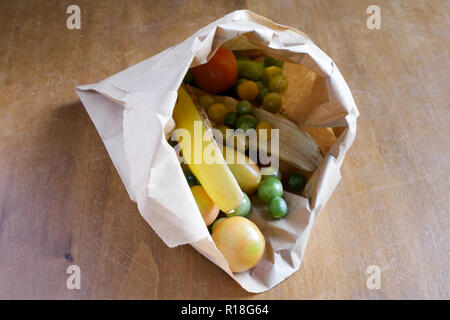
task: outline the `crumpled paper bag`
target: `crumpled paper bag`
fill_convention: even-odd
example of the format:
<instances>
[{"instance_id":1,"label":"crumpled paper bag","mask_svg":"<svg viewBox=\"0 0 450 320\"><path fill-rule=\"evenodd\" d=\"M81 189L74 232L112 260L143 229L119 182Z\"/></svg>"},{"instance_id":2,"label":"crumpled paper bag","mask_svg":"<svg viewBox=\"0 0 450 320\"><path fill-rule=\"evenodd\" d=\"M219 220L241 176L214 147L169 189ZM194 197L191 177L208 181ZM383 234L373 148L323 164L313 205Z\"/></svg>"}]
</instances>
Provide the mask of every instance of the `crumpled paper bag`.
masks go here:
<instances>
[{"instance_id":1,"label":"crumpled paper bag","mask_svg":"<svg viewBox=\"0 0 450 320\"><path fill-rule=\"evenodd\" d=\"M239 10L231 13L206 26L181 43L98 83L80 86L76 90L101 137L112 160L132 200L136 202L140 213L147 222L169 247L190 244L202 254L224 270L248 292L263 292L273 287L298 270L314 223L341 178L340 169L345 156L355 137L358 112L350 91L337 67L330 58L315 45L307 36L295 29L277 24L248 10ZM193 198L173 148L166 142L164 128L171 116L177 96L177 90L189 68L206 62L222 44L232 39L237 39L227 43L240 49L257 48L274 57L285 61L301 64L325 80L326 102L318 104L301 125L324 127L340 126L346 127L309 180L305 190L307 198L285 192L285 198L289 206L289 214L279 221L269 218L266 205L261 204L256 197L252 197L253 209L248 217L259 226L266 239L266 251L261 261L251 270L236 274L232 273L223 255L217 250Z\"/></svg>"}]
</instances>

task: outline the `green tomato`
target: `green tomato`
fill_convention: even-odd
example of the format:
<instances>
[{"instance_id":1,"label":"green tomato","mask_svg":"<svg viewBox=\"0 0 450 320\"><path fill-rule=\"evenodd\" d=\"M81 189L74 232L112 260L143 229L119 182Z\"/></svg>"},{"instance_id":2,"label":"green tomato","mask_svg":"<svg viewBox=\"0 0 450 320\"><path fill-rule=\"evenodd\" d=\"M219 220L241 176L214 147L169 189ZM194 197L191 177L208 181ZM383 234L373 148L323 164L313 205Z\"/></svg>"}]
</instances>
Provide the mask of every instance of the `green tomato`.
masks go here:
<instances>
[{"instance_id":1,"label":"green tomato","mask_svg":"<svg viewBox=\"0 0 450 320\"><path fill-rule=\"evenodd\" d=\"M282 198L282 197L278 196L272 199L269 205L269 210L273 218L281 218L285 216L287 214L288 208L286 201Z\"/></svg>"},{"instance_id":2,"label":"green tomato","mask_svg":"<svg viewBox=\"0 0 450 320\"><path fill-rule=\"evenodd\" d=\"M239 116L239 114L235 112L228 112L225 116L224 120L224 124L230 128L235 128L236 122Z\"/></svg>"},{"instance_id":3,"label":"green tomato","mask_svg":"<svg viewBox=\"0 0 450 320\"><path fill-rule=\"evenodd\" d=\"M262 78L265 85L268 86L269 86L270 82L272 79L274 77L278 75L282 75L282 69L276 66L269 66L264 69Z\"/></svg>"},{"instance_id":4,"label":"green tomato","mask_svg":"<svg viewBox=\"0 0 450 320\"><path fill-rule=\"evenodd\" d=\"M250 57L243 55L234 52L236 59L237 60L244 60L248 61L251 60Z\"/></svg>"},{"instance_id":5,"label":"green tomato","mask_svg":"<svg viewBox=\"0 0 450 320\"><path fill-rule=\"evenodd\" d=\"M199 104L206 110L213 104L215 103L215 100L212 96L208 95L204 95L199 98Z\"/></svg>"},{"instance_id":6,"label":"green tomato","mask_svg":"<svg viewBox=\"0 0 450 320\"><path fill-rule=\"evenodd\" d=\"M236 216L247 216L251 209L251 202L249 198L246 193L243 193L244 196L242 201L240 205L234 210L234 212L227 214L227 217Z\"/></svg>"},{"instance_id":7,"label":"green tomato","mask_svg":"<svg viewBox=\"0 0 450 320\"><path fill-rule=\"evenodd\" d=\"M272 66L276 66L280 68L282 68L284 63L285 62L281 61L269 56L266 56L265 60L264 58L264 63L266 67Z\"/></svg>"},{"instance_id":8,"label":"green tomato","mask_svg":"<svg viewBox=\"0 0 450 320\"><path fill-rule=\"evenodd\" d=\"M288 86L288 82L286 78L282 75L277 75L272 78L269 84L269 90L272 92L282 93L285 92Z\"/></svg>"},{"instance_id":9,"label":"green tomato","mask_svg":"<svg viewBox=\"0 0 450 320\"><path fill-rule=\"evenodd\" d=\"M299 191L303 190L306 184L307 180L307 178L302 174L298 172L294 172L290 174L289 174L287 178L287 183L290 189L294 191Z\"/></svg>"},{"instance_id":10,"label":"green tomato","mask_svg":"<svg viewBox=\"0 0 450 320\"><path fill-rule=\"evenodd\" d=\"M190 187L197 185L199 185L199 183L194 174L189 170L186 170L184 171L185 177Z\"/></svg>"},{"instance_id":11,"label":"green tomato","mask_svg":"<svg viewBox=\"0 0 450 320\"><path fill-rule=\"evenodd\" d=\"M282 176L281 172L277 169L273 167L264 167L260 169L262 176L263 179L270 177L274 177L280 180L280 181L282 180Z\"/></svg>"},{"instance_id":12,"label":"green tomato","mask_svg":"<svg viewBox=\"0 0 450 320\"><path fill-rule=\"evenodd\" d=\"M246 115L242 115L237 119L236 123L236 127L237 129L241 129L245 132L250 129L255 129L258 123L256 119L252 116L248 114L244 114Z\"/></svg>"},{"instance_id":13,"label":"green tomato","mask_svg":"<svg viewBox=\"0 0 450 320\"><path fill-rule=\"evenodd\" d=\"M261 62L257 62L249 60L237 60L238 70L238 76L241 78L247 78L245 79L256 81L261 79L263 75L264 69L264 64Z\"/></svg>"},{"instance_id":14,"label":"green tomato","mask_svg":"<svg viewBox=\"0 0 450 320\"><path fill-rule=\"evenodd\" d=\"M236 106L237 112L240 115L251 114L253 111L253 107L251 103L248 101L246 100L242 100L238 102Z\"/></svg>"},{"instance_id":15,"label":"green tomato","mask_svg":"<svg viewBox=\"0 0 450 320\"><path fill-rule=\"evenodd\" d=\"M281 95L275 92L271 92L266 95L263 101L263 108L268 111L274 113L275 113L279 112L282 106L282 100Z\"/></svg>"},{"instance_id":16,"label":"green tomato","mask_svg":"<svg viewBox=\"0 0 450 320\"><path fill-rule=\"evenodd\" d=\"M223 217L221 218L219 218L215 220L211 227L211 234L217 226L227 218Z\"/></svg>"},{"instance_id":17,"label":"green tomato","mask_svg":"<svg viewBox=\"0 0 450 320\"><path fill-rule=\"evenodd\" d=\"M271 202L273 198L277 197L281 197L283 194L283 187L281 182L277 178L271 177L269 177L263 180L262 180L258 188L258 195L262 202L269 203Z\"/></svg>"},{"instance_id":18,"label":"green tomato","mask_svg":"<svg viewBox=\"0 0 450 320\"><path fill-rule=\"evenodd\" d=\"M271 92L269 90L265 85L258 90L258 94L256 98L257 102L261 105L263 104L264 98L267 97L265 96Z\"/></svg>"}]
</instances>

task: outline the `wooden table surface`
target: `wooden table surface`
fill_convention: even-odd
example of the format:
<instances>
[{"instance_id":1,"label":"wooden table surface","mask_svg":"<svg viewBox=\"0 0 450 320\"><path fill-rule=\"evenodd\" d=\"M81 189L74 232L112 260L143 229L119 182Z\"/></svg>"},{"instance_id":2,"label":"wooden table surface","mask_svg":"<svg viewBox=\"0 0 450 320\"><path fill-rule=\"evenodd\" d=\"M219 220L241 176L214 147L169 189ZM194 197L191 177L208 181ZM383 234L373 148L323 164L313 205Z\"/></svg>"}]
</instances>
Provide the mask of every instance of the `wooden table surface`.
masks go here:
<instances>
[{"instance_id":1,"label":"wooden table surface","mask_svg":"<svg viewBox=\"0 0 450 320\"><path fill-rule=\"evenodd\" d=\"M450 298L449 259L450 166L449 57L449 1L368 1L364 0L294 1L86 1L11 1L0 1L0 235L0 298L90 299L357 299ZM129 197L92 123L74 91L75 86L98 81L180 42L200 28L231 11L248 8L275 21L302 30L336 62L350 87L360 111L356 141L347 156L342 169L343 178L314 227L302 265L299 271L270 291L260 294L247 293L225 273L188 245L169 249L146 223ZM81 31L66 28L66 8L74 3L81 7ZM381 30L368 30L366 7L376 3L381 9ZM81 269L81 290L68 290L66 268L74 263ZM369 289L366 285L369 265L380 266L381 289Z\"/></svg>"}]
</instances>

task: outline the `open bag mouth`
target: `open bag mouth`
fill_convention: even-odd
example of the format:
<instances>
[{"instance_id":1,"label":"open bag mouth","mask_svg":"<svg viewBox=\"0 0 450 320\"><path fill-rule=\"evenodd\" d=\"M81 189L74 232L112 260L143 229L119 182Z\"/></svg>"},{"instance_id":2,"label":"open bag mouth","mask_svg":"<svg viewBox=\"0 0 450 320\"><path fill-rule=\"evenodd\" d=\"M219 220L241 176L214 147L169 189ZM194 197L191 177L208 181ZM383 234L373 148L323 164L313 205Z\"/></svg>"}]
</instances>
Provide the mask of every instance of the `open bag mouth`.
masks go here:
<instances>
[{"instance_id":1,"label":"open bag mouth","mask_svg":"<svg viewBox=\"0 0 450 320\"><path fill-rule=\"evenodd\" d=\"M231 13L206 26L181 43L98 83L77 87L77 92L98 131L115 166L132 200L136 202L142 216L169 247L188 243L226 272L248 292L263 292L275 286L299 269L312 226L341 179L340 168L356 134L356 119L359 114L349 88L334 62L305 35L297 30L277 24L248 10L240 10ZM267 56L284 62L283 71L290 84L283 95L283 105L277 116L262 109L254 112L258 121L273 121L273 126L280 126L280 171L286 175L296 170L304 174L308 179L303 192L284 192L283 196L289 208L287 216L277 220L270 216L267 205L259 199L257 193L249 196L253 208L247 216L259 229L264 236L266 247L261 260L249 270L233 274L227 260L216 245L202 217L179 162L177 153L167 141L167 127L172 125L180 85L184 87L198 106L198 99L206 93L197 87L182 85L183 79L189 69L204 64L211 59L216 51L223 46L235 52L252 54L251 59L262 59ZM226 112L235 112L238 100L214 93L215 98L228 108ZM305 155L306 146L298 141L314 141L317 148ZM206 112L206 120L211 120Z\"/></svg>"}]
</instances>

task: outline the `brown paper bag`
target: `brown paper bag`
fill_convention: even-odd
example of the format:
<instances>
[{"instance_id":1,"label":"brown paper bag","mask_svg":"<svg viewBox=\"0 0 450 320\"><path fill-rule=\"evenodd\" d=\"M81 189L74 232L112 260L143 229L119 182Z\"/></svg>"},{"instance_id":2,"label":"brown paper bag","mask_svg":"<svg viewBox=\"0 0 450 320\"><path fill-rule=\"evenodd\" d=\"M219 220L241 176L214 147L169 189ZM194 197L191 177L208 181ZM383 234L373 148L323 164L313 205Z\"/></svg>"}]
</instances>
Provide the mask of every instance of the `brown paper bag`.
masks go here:
<instances>
[{"instance_id":1,"label":"brown paper bag","mask_svg":"<svg viewBox=\"0 0 450 320\"><path fill-rule=\"evenodd\" d=\"M248 10L240 10L229 14L203 28L181 43L98 83L77 87L77 92L98 131L131 199L136 202L143 217L168 246L172 247L184 244L190 244L206 257L220 267L249 292L262 292L271 288L287 278L299 268L311 230L315 221L341 178L340 169L345 156L355 137L358 112L348 86L333 61L304 34L292 28L277 24ZM345 127L309 180L305 189L306 198L286 192L284 196L289 206L289 213L285 218L278 220L269 219L266 206L261 204L256 197L252 198L253 209L248 218L257 224L266 239L266 251L261 261L251 270L236 274L232 273L225 259L215 246L189 189L175 152L165 139L164 128L170 120L177 95L177 90L189 68L206 62L223 43L235 49L259 49L276 58L298 65L299 71L291 72L289 80L304 83L286 97L291 107L283 112L300 125L312 127Z\"/></svg>"}]
</instances>

